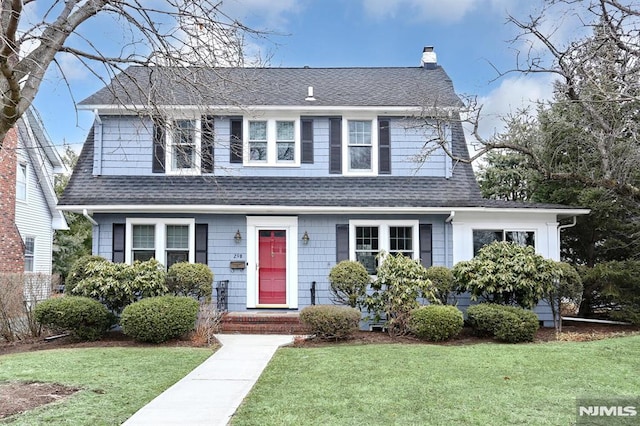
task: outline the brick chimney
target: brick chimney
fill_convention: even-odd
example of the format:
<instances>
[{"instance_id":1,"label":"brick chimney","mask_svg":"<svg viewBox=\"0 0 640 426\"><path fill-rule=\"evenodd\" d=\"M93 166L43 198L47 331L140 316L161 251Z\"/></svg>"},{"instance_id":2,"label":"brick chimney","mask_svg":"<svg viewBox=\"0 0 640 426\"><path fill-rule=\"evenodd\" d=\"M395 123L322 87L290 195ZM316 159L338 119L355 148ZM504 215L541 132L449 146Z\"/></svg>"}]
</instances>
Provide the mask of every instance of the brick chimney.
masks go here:
<instances>
[{"instance_id":1,"label":"brick chimney","mask_svg":"<svg viewBox=\"0 0 640 426\"><path fill-rule=\"evenodd\" d=\"M18 135L15 127L7 133L0 150L0 273L20 273L24 272L24 250L22 240L15 222L17 155Z\"/></svg>"},{"instance_id":2,"label":"brick chimney","mask_svg":"<svg viewBox=\"0 0 640 426\"><path fill-rule=\"evenodd\" d=\"M437 56L434 50L434 46L424 46L421 61L421 66L426 69L435 69L437 66Z\"/></svg>"}]
</instances>

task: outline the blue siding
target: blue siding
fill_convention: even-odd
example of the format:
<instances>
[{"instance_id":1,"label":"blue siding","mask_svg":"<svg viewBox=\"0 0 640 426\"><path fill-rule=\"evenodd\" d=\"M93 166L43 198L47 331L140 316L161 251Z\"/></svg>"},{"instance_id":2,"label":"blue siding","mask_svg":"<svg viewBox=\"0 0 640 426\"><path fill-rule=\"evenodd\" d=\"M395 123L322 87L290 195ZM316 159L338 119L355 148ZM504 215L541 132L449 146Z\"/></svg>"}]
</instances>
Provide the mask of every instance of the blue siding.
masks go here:
<instances>
[{"instance_id":1,"label":"blue siding","mask_svg":"<svg viewBox=\"0 0 640 426\"><path fill-rule=\"evenodd\" d=\"M153 124L150 119L131 116L101 116L102 123L95 126L94 174L109 175L152 175L152 144ZM214 174L219 175L254 176L329 176L329 118L321 117L314 118L314 164L302 164L298 167L267 167L247 166L229 163L230 118L226 117L219 117L215 119ZM433 137L433 132L427 127L418 127L404 119L391 119L391 131L392 176L446 176L451 167L451 160L441 150L431 154L423 165L415 160L425 142Z\"/></svg>"}]
</instances>

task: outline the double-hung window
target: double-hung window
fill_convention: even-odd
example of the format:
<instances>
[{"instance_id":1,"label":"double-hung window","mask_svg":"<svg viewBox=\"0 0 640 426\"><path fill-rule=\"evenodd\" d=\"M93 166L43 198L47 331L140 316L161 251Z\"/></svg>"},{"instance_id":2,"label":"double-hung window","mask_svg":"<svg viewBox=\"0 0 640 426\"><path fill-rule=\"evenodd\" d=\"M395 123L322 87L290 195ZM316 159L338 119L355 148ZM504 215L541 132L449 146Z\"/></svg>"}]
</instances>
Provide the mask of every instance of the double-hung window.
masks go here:
<instances>
[{"instance_id":1,"label":"double-hung window","mask_svg":"<svg viewBox=\"0 0 640 426\"><path fill-rule=\"evenodd\" d=\"M300 151L299 120L275 119L260 119L246 121L247 136L246 140L245 165L260 166L299 166L300 162Z\"/></svg>"},{"instance_id":2,"label":"double-hung window","mask_svg":"<svg viewBox=\"0 0 640 426\"><path fill-rule=\"evenodd\" d=\"M358 220L349 222L351 244L348 246L353 247L350 258L362 263L371 275L375 275L379 264L378 255L383 252L393 255L403 255L413 259L419 259L419 226L417 221L400 221L394 220L388 221Z\"/></svg>"},{"instance_id":3,"label":"double-hung window","mask_svg":"<svg viewBox=\"0 0 640 426\"><path fill-rule=\"evenodd\" d=\"M16 199L19 200L23 200L23 201L27 199L27 164L19 163L17 167L16 186Z\"/></svg>"},{"instance_id":4,"label":"double-hung window","mask_svg":"<svg viewBox=\"0 0 640 426\"><path fill-rule=\"evenodd\" d=\"M502 241L513 242L522 246L531 246L535 247L535 231L515 230L491 229L475 229L473 232L473 253L475 257L482 247L496 241Z\"/></svg>"},{"instance_id":5,"label":"double-hung window","mask_svg":"<svg viewBox=\"0 0 640 426\"><path fill-rule=\"evenodd\" d=\"M24 268L25 272L35 272L35 237L26 237L24 240Z\"/></svg>"},{"instance_id":6,"label":"double-hung window","mask_svg":"<svg viewBox=\"0 0 640 426\"><path fill-rule=\"evenodd\" d=\"M372 171L372 122L365 120L348 120L348 157L349 171Z\"/></svg>"},{"instance_id":7,"label":"double-hung window","mask_svg":"<svg viewBox=\"0 0 640 426\"><path fill-rule=\"evenodd\" d=\"M131 263L137 260L144 261L154 258L167 268L178 262L195 262L195 219L165 218L128 218L126 222L125 243L125 263Z\"/></svg>"},{"instance_id":8,"label":"double-hung window","mask_svg":"<svg viewBox=\"0 0 640 426\"><path fill-rule=\"evenodd\" d=\"M169 128L167 134L167 140L169 149L167 149L169 170L171 173L182 174L195 174L200 172L200 151L201 139L200 124L201 120L197 119L177 119L169 122Z\"/></svg>"}]
</instances>

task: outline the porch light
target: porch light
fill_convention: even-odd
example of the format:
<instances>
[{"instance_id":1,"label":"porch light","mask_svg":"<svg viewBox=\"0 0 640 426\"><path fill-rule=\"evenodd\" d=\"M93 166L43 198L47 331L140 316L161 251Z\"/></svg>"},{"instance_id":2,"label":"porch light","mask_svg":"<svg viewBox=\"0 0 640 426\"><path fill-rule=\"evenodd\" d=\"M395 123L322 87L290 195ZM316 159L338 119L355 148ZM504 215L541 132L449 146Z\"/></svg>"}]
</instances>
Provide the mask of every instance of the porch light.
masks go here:
<instances>
[{"instance_id":1,"label":"porch light","mask_svg":"<svg viewBox=\"0 0 640 426\"><path fill-rule=\"evenodd\" d=\"M306 230L305 231L302 237L302 240L305 245L308 244L308 243L310 239L308 234Z\"/></svg>"},{"instance_id":2,"label":"porch light","mask_svg":"<svg viewBox=\"0 0 640 426\"><path fill-rule=\"evenodd\" d=\"M242 240L242 237L240 233L239 229L238 229L235 234L234 237L235 242L238 243Z\"/></svg>"}]
</instances>

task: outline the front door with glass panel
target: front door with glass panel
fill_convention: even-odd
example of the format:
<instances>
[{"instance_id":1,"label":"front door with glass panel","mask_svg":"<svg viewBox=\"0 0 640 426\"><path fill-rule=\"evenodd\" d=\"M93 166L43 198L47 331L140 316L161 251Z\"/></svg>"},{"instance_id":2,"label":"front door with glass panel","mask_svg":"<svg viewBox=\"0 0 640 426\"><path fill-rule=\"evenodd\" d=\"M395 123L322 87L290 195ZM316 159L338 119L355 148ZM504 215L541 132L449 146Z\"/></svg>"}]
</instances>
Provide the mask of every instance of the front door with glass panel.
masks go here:
<instances>
[{"instance_id":1,"label":"front door with glass panel","mask_svg":"<svg viewBox=\"0 0 640 426\"><path fill-rule=\"evenodd\" d=\"M287 300L286 293L286 279L287 275L286 266L286 230L259 230L258 271L258 304L263 305L285 305Z\"/></svg>"}]
</instances>

